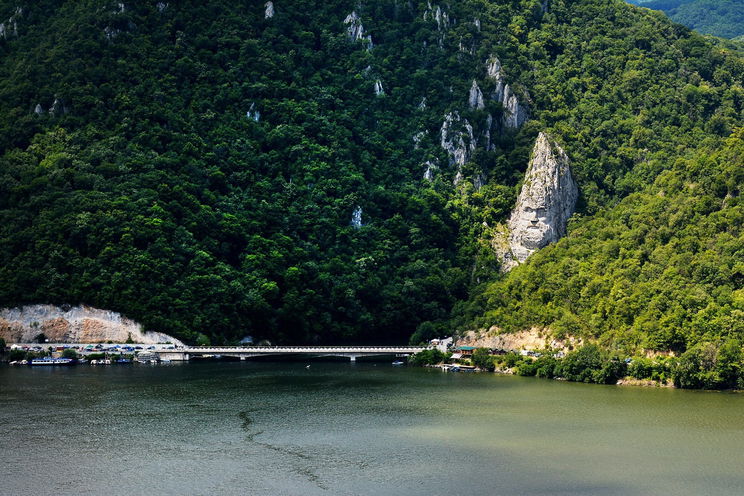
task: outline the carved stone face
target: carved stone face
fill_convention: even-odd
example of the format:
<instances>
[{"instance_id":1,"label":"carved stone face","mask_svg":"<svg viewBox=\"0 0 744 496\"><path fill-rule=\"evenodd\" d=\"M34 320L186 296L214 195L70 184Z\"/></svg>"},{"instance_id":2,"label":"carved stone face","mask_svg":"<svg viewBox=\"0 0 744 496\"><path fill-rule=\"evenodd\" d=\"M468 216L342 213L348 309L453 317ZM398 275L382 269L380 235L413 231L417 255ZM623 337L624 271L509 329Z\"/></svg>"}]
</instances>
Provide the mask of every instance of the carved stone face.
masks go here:
<instances>
[{"instance_id":1,"label":"carved stone face","mask_svg":"<svg viewBox=\"0 0 744 496\"><path fill-rule=\"evenodd\" d=\"M553 237L553 230L548 215L549 209L547 205L532 202L523 206L523 212L519 219L517 225L513 226L513 231L515 238L519 240L524 247L532 250L536 250L545 246L551 242Z\"/></svg>"}]
</instances>

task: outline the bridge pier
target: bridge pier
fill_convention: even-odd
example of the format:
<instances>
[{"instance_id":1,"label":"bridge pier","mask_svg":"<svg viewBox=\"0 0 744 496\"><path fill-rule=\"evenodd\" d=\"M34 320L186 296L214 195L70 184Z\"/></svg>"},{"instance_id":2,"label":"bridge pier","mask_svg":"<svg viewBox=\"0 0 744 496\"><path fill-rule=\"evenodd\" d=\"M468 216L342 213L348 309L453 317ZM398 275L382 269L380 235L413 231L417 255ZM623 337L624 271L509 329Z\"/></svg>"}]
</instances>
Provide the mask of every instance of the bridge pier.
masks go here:
<instances>
[{"instance_id":1,"label":"bridge pier","mask_svg":"<svg viewBox=\"0 0 744 496\"><path fill-rule=\"evenodd\" d=\"M355 363L353 362L357 362L356 361L357 356L355 355L350 355L350 362Z\"/></svg>"}]
</instances>

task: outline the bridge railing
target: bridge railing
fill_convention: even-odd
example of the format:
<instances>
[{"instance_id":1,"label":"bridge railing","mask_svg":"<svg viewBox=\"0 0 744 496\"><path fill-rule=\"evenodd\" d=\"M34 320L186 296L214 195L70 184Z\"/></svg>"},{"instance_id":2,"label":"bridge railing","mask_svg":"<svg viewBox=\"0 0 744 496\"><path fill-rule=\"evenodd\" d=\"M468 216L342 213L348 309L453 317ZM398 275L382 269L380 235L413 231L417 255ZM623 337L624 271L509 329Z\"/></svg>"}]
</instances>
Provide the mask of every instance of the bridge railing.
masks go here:
<instances>
[{"instance_id":1,"label":"bridge railing","mask_svg":"<svg viewBox=\"0 0 744 496\"><path fill-rule=\"evenodd\" d=\"M370 352L381 351L404 352L417 352L428 348L425 347L409 346L317 346L313 347L309 346L187 346L171 350L161 350L164 351L188 351L209 352L226 351L265 352L299 352L304 351L311 352L362 352L366 351Z\"/></svg>"}]
</instances>

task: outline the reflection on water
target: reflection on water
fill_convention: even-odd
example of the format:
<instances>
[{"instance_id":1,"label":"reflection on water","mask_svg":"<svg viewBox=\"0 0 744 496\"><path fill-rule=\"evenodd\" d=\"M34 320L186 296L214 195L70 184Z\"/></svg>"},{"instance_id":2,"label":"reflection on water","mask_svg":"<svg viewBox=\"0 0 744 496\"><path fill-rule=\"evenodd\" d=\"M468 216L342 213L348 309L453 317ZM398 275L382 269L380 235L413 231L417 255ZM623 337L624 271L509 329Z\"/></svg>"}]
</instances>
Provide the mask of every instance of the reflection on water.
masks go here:
<instances>
[{"instance_id":1,"label":"reflection on water","mask_svg":"<svg viewBox=\"0 0 744 496\"><path fill-rule=\"evenodd\" d=\"M87 367L43 369L0 367L0 452L2 456L1 494L341 494L430 495L447 494L607 494L744 494L744 470L741 448L744 437L744 402L739 394L584 385L486 374L445 374L435 370L396 368L381 364L314 363L310 370L300 363L258 363L245 362L146 366Z\"/></svg>"}]
</instances>

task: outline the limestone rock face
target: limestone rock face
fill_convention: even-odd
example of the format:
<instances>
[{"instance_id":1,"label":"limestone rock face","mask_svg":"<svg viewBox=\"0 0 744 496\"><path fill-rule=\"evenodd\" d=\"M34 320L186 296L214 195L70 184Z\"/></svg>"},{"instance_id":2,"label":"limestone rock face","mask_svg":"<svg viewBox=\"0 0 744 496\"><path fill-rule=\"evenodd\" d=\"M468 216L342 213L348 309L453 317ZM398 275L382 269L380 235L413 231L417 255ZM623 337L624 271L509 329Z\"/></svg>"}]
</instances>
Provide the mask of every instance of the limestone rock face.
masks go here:
<instances>
[{"instance_id":1,"label":"limestone rock face","mask_svg":"<svg viewBox=\"0 0 744 496\"><path fill-rule=\"evenodd\" d=\"M546 134L541 132L535 143L523 186L514 209L508 222L508 248L499 253L503 263L503 269L507 271L527 259L531 254L549 244L557 241L565 235L567 221L573 213L578 196L578 187L570 171L569 160L562 148L551 140Z\"/></svg>"},{"instance_id":2,"label":"limestone rock face","mask_svg":"<svg viewBox=\"0 0 744 496\"><path fill-rule=\"evenodd\" d=\"M471 109L482 109L485 107L484 102L483 95L476 81L473 80L471 88L469 92L468 104Z\"/></svg>"},{"instance_id":3,"label":"limestone rock face","mask_svg":"<svg viewBox=\"0 0 744 496\"><path fill-rule=\"evenodd\" d=\"M275 13L274 6L272 1L269 1L265 3L265 19L269 19L273 17Z\"/></svg>"},{"instance_id":4,"label":"limestone rock face","mask_svg":"<svg viewBox=\"0 0 744 496\"><path fill-rule=\"evenodd\" d=\"M362 209L360 206L356 206L353 212L352 213L351 225L355 228L357 229L361 228L363 224L362 219Z\"/></svg>"},{"instance_id":5,"label":"limestone rock face","mask_svg":"<svg viewBox=\"0 0 744 496\"><path fill-rule=\"evenodd\" d=\"M502 67L501 63L497 57L493 56L486 62L487 74L488 78L494 81L495 85L490 98L501 103L504 109L504 113L500 123L502 128L511 129L519 128L529 117L529 112L525 103L519 99L510 85L506 83L505 79L502 72Z\"/></svg>"},{"instance_id":6,"label":"limestone rock face","mask_svg":"<svg viewBox=\"0 0 744 496\"><path fill-rule=\"evenodd\" d=\"M504 88L502 103L505 111L502 121L505 128L510 128L515 129L520 127L528 118L528 112L525 106L521 104L518 98L513 92L508 84Z\"/></svg>"},{"instance_id":7,"label":"limestone rock face","mask_svg":"<svg viewBox=\"0 0 744 496\"><path fill-rule=\"evenodd\" d=\"M375 82L374 87L375 95L377 96L381 96L385 94L384 89L382 85L381 79L377 79Z\"/></svg>"},{"instance_id":8,"label":"limestone rock face","mask_svg":"<svg viewBox=\"0 0 744 496\"><path fill-rule=\"evenodd\" d=\"M368 50L373 49L373 44L371 35L364 36L364 28L361 19L355 10L344 19L344 22L347 26L347 33L351 41L363 41L366 45Z\"/></svg>"},{"instance_id":9,"label":"limestone rock face","mask_svg":"<svg viewBox=\"0 0 744 496\"><path fill-rule=\"evenodd\" d=\"M257 108L255 102L252 102L247 112L246 113L246 118L257 122L260 120L260 112Z\"/></svg>"},{"instance_id":10,"label":"limestone rock face","mask_svg":"<svg viewBox=\"0 0 744 496\"><path fill-rule=\"evenodd\" d=\"M427 166L424 172L423 179L430 182L434 180L434 176L436 171L438 168L434 163L430 161L426 161L423 165Z\"/></svg>"},{"instance_id":11,"label":"limestone rock face","mask_svg":"<svg viewBox=\"0 0 744 496\"><path fill-rule=\"evenodd\" d=\"M0 309L0 335L9 343L31 343L39 333L45 334L49 342L60 343L68 342L91 343L111 341L116 342L124 342L130 337L136 343L152 344L166 342L181 345L180 341L166 334L154 332L146 333L142 331L140 324L124 317L120 313L83 306L77 306L29 305L24 307Z\"/></svg>"},{"instance_id":12,"label":"limestone rock face","mask_svg":"<svg viewBox=\"0 0 744 496\"><path fill-rule=\"evenodd\" d=\"M441 147L448 153L450 160L450 165L454 164L461 166L465 164L475 150L476 144L473 133L473 129L467 119L461 118L458 112L454 111L447 114L441 128Z\"/></svg>"}]
</instances>

